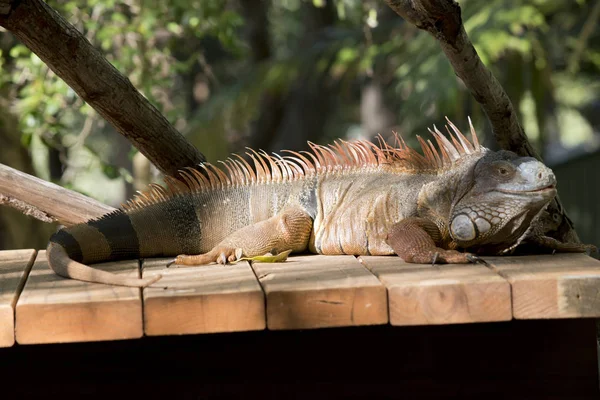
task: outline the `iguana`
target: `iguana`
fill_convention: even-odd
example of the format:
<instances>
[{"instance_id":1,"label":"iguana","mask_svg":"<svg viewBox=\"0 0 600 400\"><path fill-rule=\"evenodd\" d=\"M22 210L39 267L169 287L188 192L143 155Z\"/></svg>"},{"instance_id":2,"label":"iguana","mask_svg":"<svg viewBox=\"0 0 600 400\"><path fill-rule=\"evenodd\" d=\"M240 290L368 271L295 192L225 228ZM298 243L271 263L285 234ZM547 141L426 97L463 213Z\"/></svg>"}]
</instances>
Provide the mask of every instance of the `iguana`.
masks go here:
<instances>
[{"instance_id":1,"label":"iguana","mask_svg":"<svg viewBox=\"0 0 600 400\"><path fill-rule=\"evenodd\" d=\"M199 166L202 172L192 167L181 171L181 180L165 177L165 187L154 184L116 211L99 218L60 230L51 237L47 250L49 265L58 275L79 280L125 286L144 287L157 281L161 275L142 279L126 277L91 268L85 264L124 259L175 256L174 264L190 265L214 262L225 264L241 256L249 257L288 250L323 254L386 255L396 254L409 263L465 263L477 261L477 254L499 254L510 250L527 237L559 250L586 251L586 245L563 243L537 235L528 235L532 222L556 194L556 180L552 170L532 157L520 157L510 151L491 151L480 145L470 120L471 142L449 120L448 139L436 128L430 131L438 145L418 137L423 155L412 149L397 135L393 146L380 139L378 145L368 141L336 141L333 145L321 146L309 142L310 152L287 151L285 156L249 150L248 155L253 163L253 167L240 156L229 158L220 169L208 163Z\"/></svg>"}]
</instances>

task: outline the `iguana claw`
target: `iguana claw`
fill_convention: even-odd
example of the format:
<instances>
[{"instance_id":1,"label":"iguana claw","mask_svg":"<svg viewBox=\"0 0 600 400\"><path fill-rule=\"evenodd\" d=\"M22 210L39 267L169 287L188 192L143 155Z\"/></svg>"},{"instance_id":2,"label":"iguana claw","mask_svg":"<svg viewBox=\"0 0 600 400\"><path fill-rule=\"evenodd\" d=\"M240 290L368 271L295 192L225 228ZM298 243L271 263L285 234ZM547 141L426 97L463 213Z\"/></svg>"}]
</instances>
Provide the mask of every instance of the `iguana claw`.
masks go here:
<instances>
[{"instance_id":1,"label":"iguana claw","mask_svg":"<svg viewBox=\"0 0 600 400\"><path fill-rule=\"evenodd\" d=\"M489 266L489 263L480 257L473 254L468 253L465 255L467 260L472 263L477 263L482 264L486 266Z\"/></svg>"}]
</instances>

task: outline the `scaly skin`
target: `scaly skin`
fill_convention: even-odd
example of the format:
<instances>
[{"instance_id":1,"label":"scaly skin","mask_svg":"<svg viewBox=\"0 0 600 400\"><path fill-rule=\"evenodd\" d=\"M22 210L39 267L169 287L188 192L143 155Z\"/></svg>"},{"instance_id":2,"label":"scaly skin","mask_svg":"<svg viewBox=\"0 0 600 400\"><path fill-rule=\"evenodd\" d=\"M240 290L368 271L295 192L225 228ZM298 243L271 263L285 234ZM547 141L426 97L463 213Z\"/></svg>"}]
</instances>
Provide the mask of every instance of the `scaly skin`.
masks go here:
<instances>
[{"instance_id":1,"label":"scaly skin","mask_svg":"<svg viewBox=\"0 0 600 400\"><path fill-rule=\"evenodd\" d=\"M154 186L118 211L102 218L62 230L53 236L48 247L49 265L61 276L93 282L142 287L150 285L161 277L135 280L92 269L86 263L141 257L176 256L174 264L184 266L215 262L226 264L241 255L248 257L291 249L295 252L308 251L321 254L398 255L410 263L467 263L477 259L473 254L501 254L527 238L564 251L586 251L585 245L561 243L540 237L528 230L532 222L556 194L556 180L551 170L535 159L504 151L492 152L478 145L475 133L472 144L451 124L456 136L452 143L435 130L434 135L440 150L422 140L423 157L399 141L396 148L386 145L378 147L368 142L339 142L331 149L313 145L313 154L292 153L288 159L250 152L255 168L240 162L229 161L224 164L228 174L207 164L203 175L194 170L183 171L186 185L167 178L167 188Z\"/></svg>"}]
</instances>

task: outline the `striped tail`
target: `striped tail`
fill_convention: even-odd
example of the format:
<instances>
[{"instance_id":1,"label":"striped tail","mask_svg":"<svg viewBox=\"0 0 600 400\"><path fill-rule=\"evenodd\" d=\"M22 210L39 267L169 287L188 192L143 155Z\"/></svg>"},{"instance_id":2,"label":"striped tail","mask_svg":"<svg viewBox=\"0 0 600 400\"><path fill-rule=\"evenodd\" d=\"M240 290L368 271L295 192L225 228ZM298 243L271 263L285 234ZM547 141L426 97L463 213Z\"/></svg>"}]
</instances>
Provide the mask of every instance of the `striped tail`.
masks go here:
<instances>
[{"instance_id":1,"label":"striped tail","mask_svg":"<svg viewBox=\"0 0 600 400\"><path fill-rule=\"evenodd\" d=\"M123 276L92 268L83 263L89 263L140 258L140 247L137 234L128 215L122 211L118 210L101 218L60 230L51 237L47 249L48 262L52 270L57 274L66 278L90 282L132 287L146 287L159 280L162 276L159 275L144 279Z\"/></svg>"}]
</instances>

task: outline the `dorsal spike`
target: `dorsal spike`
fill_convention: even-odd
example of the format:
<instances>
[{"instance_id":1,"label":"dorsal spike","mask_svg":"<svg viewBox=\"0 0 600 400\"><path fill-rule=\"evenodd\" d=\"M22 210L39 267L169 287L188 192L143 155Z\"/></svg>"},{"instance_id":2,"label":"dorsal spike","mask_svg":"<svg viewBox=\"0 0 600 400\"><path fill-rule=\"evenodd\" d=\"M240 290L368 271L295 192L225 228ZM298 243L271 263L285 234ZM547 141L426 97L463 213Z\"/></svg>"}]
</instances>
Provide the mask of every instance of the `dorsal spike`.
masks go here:
<instances>
[{"instance_id":1,"label":"dorsal spike","mask_svg":"<svg viewBox=\"0 0 600 400\"><path fill-rule=\"evenodd\" d=\"M237 163L233 158L229 157L228 157L227 161L229 164L233 172L233 176L235 181L237 184L241 184L245 182L245 175L242 170L241 168L241 164Z\"/></svg>"},{"instance_id":2,"label":"dorsal spike","mask_svg":"<svg viewBox=\"0 0 600 400\"><path fill-rule=\"evenodd\" d=\"M446 115L446 119L451 128L460 142L465 153L467 154L471 154L474 152L474 148L471 144L457 127L451 122L447 116Z\"/></svg>"},{"instance_id":3,"label":"dorsal spike","mask_svg":"<svg viewBox=\"0 0 600 400\"><path fill-rule=\"evenodd\" d=\"M188 187L190 191L194 191L198 189L199 185L197 180L193 178L193 177L188 171L189 167L184 168L184 169L179 171L180 176L182 177L188 186Z\"/></svg>"},{"instance_id":4,"label":"dorsal spike","mask_svg":"<svg viewBox=\"0 0 600 400\"><path fill-rule=\"evenodd\" d=\"M229 159L224 161L220 160L218 162L222 164L227 170L229 179L229 184L232 185L234 184L236 175L235 175L234 171L231 166L231 159Z\"/></svg>"},{"instance_id":5,"label":"dorsal spike","mask_svg":"<svg viewBox=\"0 0 600 400\"><path fill-rule=\"evenodd\" d=\"M206 176L195 168L190 168L189 171L198 183L198 186L202 188L206 188L210 187L210 183Z\"/></svg>"},{"instance_id":6,"label":"dorsal spike","mask_svg":"<svg viewBox=\"0 0 600 400\"><path fill-rule=\"evenodd\" d=\"M165 176L164 179L169 191L171 192L173 196L186 192L185 191L181 186L182 186L182 182L170 176Z\"/></svg>"},{"instance_id":7,"label":"dorsal spike","mask_svg":"<svg viewBox=\"0 0 600 400\"><path fill-rule=\"evenodd\" d=\"M275 162L281 170L282 176L283 181L288 181L292 179L293 177L293 173L287 164L286 160L283 159L280 155L276 153L272 153L274 158L275 158Z\"/></svg>"},{"instance_id":8,"label":"dorsal spike","mask_svg":"<svg viewBox=\"0 0 600 400\"><path fill-rule=\"evenodd\" d=\"M440 138L438 134L432 130L428 128L429 131L437 142L439 150L440 149L443 166L451 165L452 161L445 148L445 146L443 142Z\"/></svg>"},{"instance_id":9,"label":"dorsal spike","mask_svg":"<svg viewBox=\"0 0 600 400\"><path fill-rule=\"evenodd\" d=\"M166 198L166 193L163 187L155 183L150 183L149 186L156 194L159 199L159 200L164 201Z\"/></svg>"},{"instance_id":10,"label":"dorsal spike","mask_svg":"<svg viewBox=\"0 0 600 400\"><path fill-rule=\"evenodd\" d=\"M268 176L269 181L274 182L280 182L282 179L282 175L281 171L279 167L276 163L274 158L268 154L263 150L260 150L260 153L263 158L269 163L270 173Z\"/></svg>"},{"instance_id":11,"label":"dorsal spike","mask_svg":"<svg viewBox=\"0 0 600 400\"><path fill-rule=\"evenodd\" d=\"M300 151L300 153L305 154L312 159L315 171L315 172L319 172L319 171L321 168L321 164L318 159L313 153L306 151Z\"/></svg>"},{"instance_id":12,"label":"dorsal spike","mask_svg":"<svg viewBox=\"0 0 600 400\"><path fill-rule=\"evenodd\" d=\"M454 145L439 131L435 125L434 126L434 130L436 139L439 139L438 143L440 143L444 147L452 162L459 159L460 155L458 151Z\"/></svg>"},{"instance_id":13,"label":"dorsal spike","mask_svg":"<svg viewBox=\"0 0 600 400\"><path fill-rule=\"evenodd\" d=\"M305 174L314 173L315 171L315 167L313 163L304 156L301 154L297 152L288 150L284 150L281 152L284 152L289 153L294 155L296 159L304 169Z\"/></svg>"},{"instance_id":14,"label":"dorsal spike","mask_svg":"<svg viewBox=\"0 0 600 400\"><path fill-rule=\"evenodd\" d=\"M254 166L254 167L256 171L257 182L262 182L266 180L267 175L268 173L269 175L268 166L266 170L263 166L263 162L264 163L261 156L257 154L256 157L254 154L247 152L246 154L253 160Z\"/></svg>"},{"instance_id":15,"label":"dorsal spike","mask_svg":"<svg viewBox=\"0 0 600 400\"><path fill-rule=\"evenodd\" d=\"M235 160L240 166L244 174L248 180L248 182L256 182L257 180L256 174L250 165L242 156L238 154L233 154L240 160Z\"/></svg>"},{"instance_id":16,"label":"dorsal spike","mask_svg":"<svg viewBox=\"0 0 600 400\"><path fill-rule=\"evenodd\" d=\"M198 165L206 172L206 175L209 181L210 186L213 190L219 187L219 184L218 179L214 173L210 170L207 167L204 163Z\"/></svg>"},{"instance_id":17,"label":"dorsal spike","mask_svg":"<svg viewBox=\"0 0 600 400\"><path fill-rule=\"evenodd\" d=\"M219 168L211 163L206 163L206 164L213 172L217 177L219 180L221 187L225 187L231 183L228 176Z\"/></svg>"},{"instance_id":18,"label":"dorsal spike","mask_svg":"<svg viewBox=\"0 0 600 400\"><path fill-rule=\"evenodd\" d=\"M427 142L431 150L431 151L435 158L435 163L437 168L442 168L443 166L443 162L440 157L439 153L431 141L432 140L427 140Z\"/></svg>"},{"instance_id":19,"label":"dorsal spike","mask_svg":"<svg viewBox=\"0 0 600 400\"><path fill-rule=\"evenodd\" d=\"M448 135L452 141L453 145L458 152L460 154L464 154L464 150L462 146L458 140L457 139L455 135L453 135L448 126L449 125L445 125L445 128L448 133Z\"/></svg>"},{"instance_id":20,"label":"dorsal spike","mask_svg":"<svg viewBox=\"0 0 600 400\"><path fill-rule=\"evenodd\" d=\"M342 163L338 156L331 148L324 146L319 146L320 149L330 169L337 169L341 167Z\"/></svg>"},{"instance_id":21,"label":"dorsal spike","mask_svg":"<svg viewBox=\"0 0 600 400\"><path fill-rule=\"evenodd\" d=\"M351 159L348 155L348 148L344 142L340 140L337 140L333 142L335 143L329 145L331 148L338 156L341 160L340 161L342 165L350 165L351 163Z\"/></svg>"},{"instance_id":22,"label":"dorsal spike","mask_svg":"<svg viewBox=\"0 0 600 400\"><path fill-rule=\"evenodd\" d=\"M426 142L418 135L416 137L421 146L426 161L434 165L436 161L434 156Z\"/></svg>"},{"instance_id":23,"label":"dorsal spike","mask_svg":"<svg viewBox=\"0 0 600 400\"><path fill-rule=\"evenodd\" d=\"M468 121L470 129L472 140L472 141L475 151L480 151L481 147L479 142L478 137L473 125L470 117L468 117Z\"/></svg>"},{"instance_id":24,"label":"dorsal spike","mask_svg":"<svg viewBox=\"0 0 600 400\"><path fill-rule=\"evenodd\" d=\"M266 181L270 173L269 168L265 162L263 156L253 149L246 147L250 152L256 156L254 158L250 153L245 153L251 156L255 164L256 171L257 175L257 180L260 182ZM256 162L260 163L260 171L259 166Z\"/></svg>"},{"instance_id":25,"label":"dorsal spike","mask_svg":"<svg viewBox=\"0 0 600 400\"><path fill-rule=\"evenodd\" d=\"M367 163L370 164L376 164L377 162L377 157L375 153L373 151L373 146L374 146L371 142L363 140L359 140L358 143L359 148L361 148L367 159Z\"/></svg>"},{"instance_id":26,"label":"dorsal spike","mask_svg":"<svg viewBox=\"0 0 600 400\"><path fill-rule=\"evenodd\" d=\"M250 170L238 159L233 159L234 164L235 164L237 169L240 176L240 184L245 185L253 183L252 177L250 173Z\"/></svg>"},{"instance_id":27,"label":"dorsal spike","mask_svg":"<svg viewBox=\"0 0 600 400\"><path fill-rule=\"evenodd\" d=\"M309 141L308 144L312 151L313 151L314 157L318 160L316 164L317 168L321 168L326 167L327 163L326 162L323 158L323 156L319 148L319 146Z\"/></svg>"},{"instance_id":28,"label":"dorsal spike","mask_svg":"<svg viewBox=\"0 0 600 400\"><path fill-rule=\"evenodd\" d=\"M351 165L354 166L363 164L363 160L362 153L359 148L354 144L356 143L349 142L345 142L344 144L347 150L348 156L350 159Z\"/></svg>"},{"instance_id":29,"label":"dorsal spike","mask_svg":"<svg viewBox=\"0 0 600 400\"><path fill-rule=\"evenodd\" d=\"M294 156L283 156L283 158L287 161L287 165L293 170L293 178L294 180L299 179L304 176L305 176L305 169L304 169L302 160Z\"/></svg>"}]
</instances>

